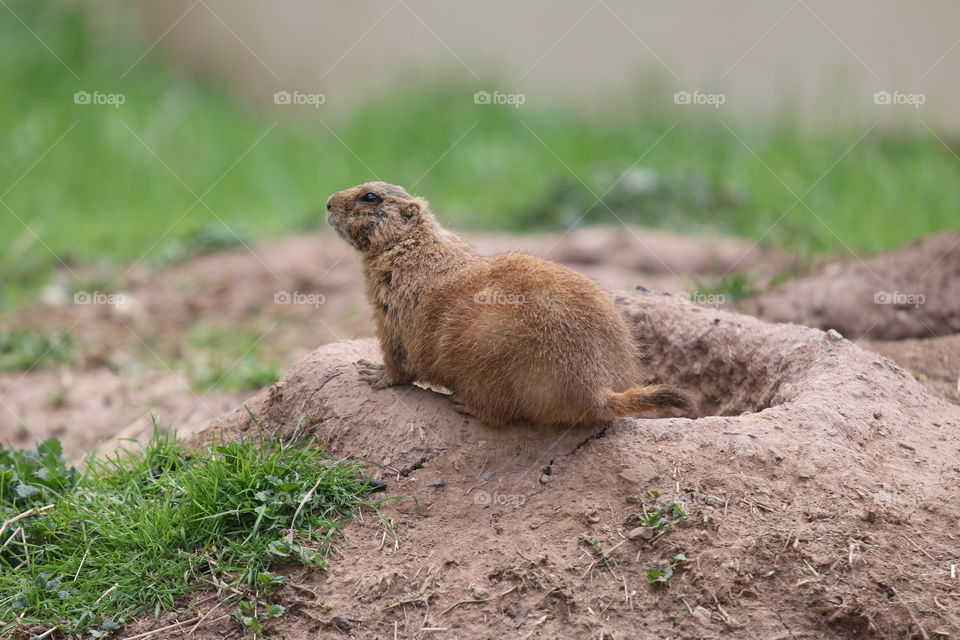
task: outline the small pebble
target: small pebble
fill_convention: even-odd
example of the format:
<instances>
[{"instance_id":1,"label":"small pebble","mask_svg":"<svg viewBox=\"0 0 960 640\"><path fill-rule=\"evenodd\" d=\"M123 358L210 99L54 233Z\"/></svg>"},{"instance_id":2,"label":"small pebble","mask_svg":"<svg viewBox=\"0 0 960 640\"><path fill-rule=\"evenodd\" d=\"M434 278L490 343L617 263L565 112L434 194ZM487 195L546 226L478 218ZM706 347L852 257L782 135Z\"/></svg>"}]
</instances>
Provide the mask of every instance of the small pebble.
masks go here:
<instances>
[{"instance_id":1,"label":"small pebble","mask_svg":"<svg viewBox=\"0 0 960 640\"><path fill-rule=\"evenodd\" d=\"M429 487L444 487L446 484L443 478L438 478L432 482L427 485Z\"/></svg>"},{"instance_id":2,"label":"small pebble","mask_svg":"<svg viewBox=\"0 0 960 640\"><path fill-rule=\"evenodd\" d=\"M352 628L352 624L348 618L341 616L336 616L333 620L334 624L342 631L349 632Z\"/></svg>"},{"instance_id":3,"label":"small pebble","mask_svg":"<svg viewBox=\"0 0 960 640\"><path fill-rule=\"evenodd\" d=\"M699 622L705 626L710 624L712 616L711 611L701 606L696 606L692 612L692 616Z\"/></svg>"},{"instance_id":4,"label":"small pebble","mask_svg":"<svg viewBox=\"0 0 960 640\"><path fill-rule=\"evenodd\" d=\"M627 538L631 540L648 540L652 538L655 533L647 527L637 527L627 532Z\"/></svg>"},{"instance_id":5,"label":"small pebble","mask_svg":"<svg viewBox=\"0 0 960 640\"><path fill-rule=\"evenodd\" d=\"M834 329L829 329L826 334L827 338L833 341L838 341L843 339L843 336L839 332Z\"/></svg>"},{"instance_id":6,"label":"small pebble","mask_svg":"<svg viewBox=\"0 0 960 640\"><path fill-rule=\"evenodd\" d=\"M484 473L484 480L490 481L495 475L497 473L494 471L488 471Z\"/></svg>"}]
</instances>

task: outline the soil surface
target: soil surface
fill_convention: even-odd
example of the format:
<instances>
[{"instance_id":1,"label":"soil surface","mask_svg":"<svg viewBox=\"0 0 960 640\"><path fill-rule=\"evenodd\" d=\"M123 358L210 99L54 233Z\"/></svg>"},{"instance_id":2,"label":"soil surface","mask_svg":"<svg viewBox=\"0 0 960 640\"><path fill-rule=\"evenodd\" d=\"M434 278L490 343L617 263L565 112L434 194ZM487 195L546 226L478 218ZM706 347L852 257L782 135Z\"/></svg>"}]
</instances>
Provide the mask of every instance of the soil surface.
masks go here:
<instances>
[{"instance_id":1,"label":"soil surface","mask_svg":"<svg viewBox=\"0 0 960 640\"><path fill-rule=\"evenodd\" d=\"M154 415L163 426L187 431L237 405L251 392L231 393L198 387L189 381L189 365L202 355L190 336L201 328L208 334L231 333L241 326L249 335L244 348L256 348L259 359L276 361L284 370L315 348L337 340L373 336L356 252L331 233L320 233L201 256L159 271L136 265L121 275L74 267L81 280L62 275L42 293L43 303L17 311L7 324L49 331L69 330L79 351L78 365L66 371L36 370L0 374L0 439L21 446L53 436L60 437L70 455L78 456L118 434L136 438L149 435ZM486 254L519 250L561 261L595 279L611 291L632 290L638 286L677 293L692 288L694 281L728 269L757 278L770 277L792 267L796 260L785 253L759 249L742 240L676 235L656 230L593 228L565 234L514 236L502 234L470 234L466 238ZM72 291L113 295L113 304L76 304ZM240 354L231 354L225 363L230 370L239 366Z\"/></svg>"},{"instance_id":2,"label":"soil surface","mask_svg":"<svg viewBox=\"0 0 960 640\"><path fill-rule=\"evenodd\" d=\"M960 463L960 410L930 394L896 363L831 333L790 325L774 325L723 310L705 309L664 294L640 293L617 298L646 345L650 378L681 386L698 400L691 418L621 419L603 426L491 428L455 412L444 395L410 385L375 391L357 378L356 361L378 356L373 339L329 344L304 358L278 383L246 403L260 426L242 409L213 421L194 441L255 437L259 429L289 431L297 425L310 430L336 456L364 455L379 466L390 496L410 496L383 506L392 531L371 515L352 527L329 571L298 575L280 598L297 604L270 637L439 638L909 638L960 633L957 581L950 572L960 553L956 524ZM679 500L686 515L662 535L632 533L645 511ZM648 585L646 569L666 567L678 553L687 557L664 586ZM200 630L201 639L236 635L235 624L224 621ZM163 616L155 626L206 612L202 609Z\"/></svg>"},{"instance_id":3,"label":"soil surface","mask_svg":"<svg viewBox=\"0 0 960 640\"><path fill-rule=\"evenodd\" d=\"M412 385L375 392L358 380L354 361L378 358L355 253L330 233L303 236L198 257L165 269L132 268L120 278L76 266L80 280L61 277L45 290L42 303L16 312L5 324L44 330L69 330L79 351L76 365L0 374L0 442L22 446L56 435L75 459L94 448L109 452L121 438L145 438L156 419L199 442L254 435L244 404L270 429L306 425L336 456L367 456L398 500L382 506L389 528L372 512L350 526L329 571L309 574L289 567L292 583L276 595L289 612L268 630L267 638L446 638L913 638L960 637L960 533L960 333L960 233L937 235L890 254L821 265L776 287L783 276L804 270L799 259L734 239L681 236L656 231L595 228L548 236L468 235L481 252L525 251L568 264L616 294L644 345L650 380L677 384L698 400L690 415L618 420L598 427L493 429L453 412L444 396ZM259 393L198 387L188 372L211 353L210 337L238 333L242 349L288 370L282 381ZM184 599L181 609L129 625L122 638L205 614L215 600L203 593ZM683 503L686 516L661 535L636 531L640 517L675 500ZM244 637L236 623L213 610L198 629L196 638ZM725 300L721 274L736 275L763 293L744 301ZM648 585L646 569L665 569L679 552L687 556L664 586ZM73 290L108 292L122 296L117 304L75 304ZM923 295L912 305L873 303L876 292ZM764 320L732 312L731 302Z\"/></svg>"},{"instance_id":4,"label":"soil surface","mask_svg":"<svg viewBox=\"0 0 960 640\"><path fill-rule=\"evenodd\" d=\"M774 322L792 322L827 329L833 328L851 339L898 340L906 338L927 338L960 332L960 230L924 238L899 250L867 258L855 258L827 264L809 275L791 280L775 290L746 301L745 311Z\"/></svg>"},{"instance_id":5,"label":"soil surface","mask_svg":"<svg viewBox=\"0 0 960 640\"><path fill-rule=\"evenodd\" d=\"M935 338L919 339L908 339L897 341L862 341L862 346L890 357L911 373L925 386L934 393L960 405L960 334Z\"/></svg>"}]
</instances>

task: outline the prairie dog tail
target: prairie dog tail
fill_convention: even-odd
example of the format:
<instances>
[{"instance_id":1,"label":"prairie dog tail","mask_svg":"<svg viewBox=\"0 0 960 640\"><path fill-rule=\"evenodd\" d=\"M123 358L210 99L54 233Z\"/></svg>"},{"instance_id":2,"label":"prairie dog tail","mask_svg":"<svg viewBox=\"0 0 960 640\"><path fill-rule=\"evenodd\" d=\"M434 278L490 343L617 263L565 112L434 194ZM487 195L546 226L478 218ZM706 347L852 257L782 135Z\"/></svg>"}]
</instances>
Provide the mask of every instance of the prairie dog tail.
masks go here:
<instances>
[{"instance_id":1,"label":"prairie dog tail","mask_svg":"<svg viewBox=\"0 0 960 640\"><path fill-rule=\"evenodd\" d=\"M643 412L659 408L670 407L685 408L689 406L689 399L682 393L669 387L661 385L648 385L640 387L631 388L623 392L605 391L604 396L606 404L597 411L596 419L601 421L608 420L618 417L633 416Z\"/></svg>"}]
</instances>

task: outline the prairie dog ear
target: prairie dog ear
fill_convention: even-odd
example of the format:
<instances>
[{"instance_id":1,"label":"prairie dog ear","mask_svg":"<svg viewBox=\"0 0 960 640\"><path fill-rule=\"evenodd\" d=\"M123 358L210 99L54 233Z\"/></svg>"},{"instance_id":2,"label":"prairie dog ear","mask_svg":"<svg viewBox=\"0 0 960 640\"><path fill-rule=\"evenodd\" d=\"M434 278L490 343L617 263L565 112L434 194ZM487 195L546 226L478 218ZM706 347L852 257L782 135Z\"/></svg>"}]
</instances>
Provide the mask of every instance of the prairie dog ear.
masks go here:
<instances>
[{"instance_id":1,"label":"prairie dog ear","mask_svg":"<svg viewBox=\"0 0 960 640\"><path fill-rule=\"evenodd\" d=\"M426 201L421 198L415 198L406 202L405 202L401 210L401 214L405 219L410 219L421 214L426 210L428 205Z\"/></svg>"}]
</instances>

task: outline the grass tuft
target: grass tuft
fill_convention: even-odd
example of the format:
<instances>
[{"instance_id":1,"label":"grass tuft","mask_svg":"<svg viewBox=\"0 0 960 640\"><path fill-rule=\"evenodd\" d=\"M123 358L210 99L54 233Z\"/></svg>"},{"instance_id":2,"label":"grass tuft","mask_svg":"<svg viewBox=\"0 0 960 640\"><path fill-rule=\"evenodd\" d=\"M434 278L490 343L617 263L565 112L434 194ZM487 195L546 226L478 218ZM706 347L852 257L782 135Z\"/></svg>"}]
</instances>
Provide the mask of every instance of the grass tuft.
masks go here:
<instances>
[{"instance_id":1,"label":"grass tuft","mask_svg":"<svg viewBox=\"0 0 960 640\"><path fill-rule=\"evenodd\" d=\"M151 441L139 449L102 460L90 460L82 475L66 466L57 441L46 441L35 451L0 449L0 527L0 636L7 638L39 633L56 627L66 635L104 637L138 614L175 608L179 597L204 585L211 574L256 601L269 589L284 582L283 577L269 571L273 563L291 563L324 568L334 539L365 499L368 489L361 462L332 461L307 442L234 442L214 445L188 453L176 437L156 431ZM280 614L277 609L264 609L263 621ZM237 618L250 629L249 614Z\"/></svg>"}]
</instances>

